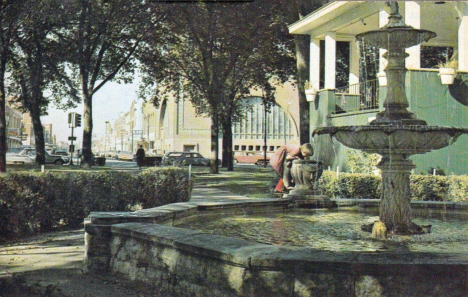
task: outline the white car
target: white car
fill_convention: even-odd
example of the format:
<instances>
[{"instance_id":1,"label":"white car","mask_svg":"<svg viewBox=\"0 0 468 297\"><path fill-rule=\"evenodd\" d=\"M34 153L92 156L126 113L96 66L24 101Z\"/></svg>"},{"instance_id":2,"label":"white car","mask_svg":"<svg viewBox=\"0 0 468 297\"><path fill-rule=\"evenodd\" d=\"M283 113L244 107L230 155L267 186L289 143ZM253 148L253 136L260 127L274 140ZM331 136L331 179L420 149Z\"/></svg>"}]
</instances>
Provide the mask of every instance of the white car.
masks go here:
<instances>
[{"instance_id":1,"label":"white car","mask_svg":"<svg viewBox=\"0 0 468 297\"><path fill-rule=\"evenodd\" d=\"M34 165L35 163L35 159L30 157L31 156L25 155L17 154L13 152L6 154L6 164L17 164Z\"/></svg>"}]
</instances>

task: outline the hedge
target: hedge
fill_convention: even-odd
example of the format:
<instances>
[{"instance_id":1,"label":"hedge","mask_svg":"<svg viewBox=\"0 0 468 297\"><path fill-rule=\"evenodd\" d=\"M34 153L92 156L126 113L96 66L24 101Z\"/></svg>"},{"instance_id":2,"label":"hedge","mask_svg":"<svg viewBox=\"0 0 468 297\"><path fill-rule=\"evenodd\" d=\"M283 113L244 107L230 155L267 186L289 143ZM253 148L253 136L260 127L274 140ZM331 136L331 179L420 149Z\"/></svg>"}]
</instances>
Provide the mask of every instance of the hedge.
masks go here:
<instances>
[{"instance_id":1,"label":"hedge","mask_svg":"<svg viewBox=\"0 0 468 297\"><path fill-rule=\"evenodd\" d=\"M137 209L155 207L166 204L186 201L190 200L191 185L188 178L188 170L180 168L167 167L163 168L153 168L136 175L123 172L86 172L42 173L13 173L9 175L0 175L0 237L14 237L27 234L32 234L68 228L74 228L81 227L84 219L92 211L133 211Z\"/></svg>"},{"instance_id":2,"label":"hedge","mask_svg":"<svg viewBox=\"0 0 468 297\"><path fill-rule=\"evenodd\" d=\"M468 176L464 175L460 176L444 176L422 175L410 175L411 199L415 201L439 201L468 202ZM362 198L379 199L381 194L381 177L373 175L361 174L340 173L338 178L334 172L329 171L325 171L318 183L317 191L329 197L342 198Z\"/></svg>"},{"instance_id":3,"label":"hedge","mask_svg":"<svg viewBox=\"0 0 468 297\"><path fill-rule=\"evenodd\" d=\"M354 174L348 173L340 173L337 178L336 173L329 171L324 171L321 178L319 180L317 190L328 197L351 198L361 198L378 199L380 198L381 184L381 179L379 176L359 173Z\"/></svg>"}]
</instances>

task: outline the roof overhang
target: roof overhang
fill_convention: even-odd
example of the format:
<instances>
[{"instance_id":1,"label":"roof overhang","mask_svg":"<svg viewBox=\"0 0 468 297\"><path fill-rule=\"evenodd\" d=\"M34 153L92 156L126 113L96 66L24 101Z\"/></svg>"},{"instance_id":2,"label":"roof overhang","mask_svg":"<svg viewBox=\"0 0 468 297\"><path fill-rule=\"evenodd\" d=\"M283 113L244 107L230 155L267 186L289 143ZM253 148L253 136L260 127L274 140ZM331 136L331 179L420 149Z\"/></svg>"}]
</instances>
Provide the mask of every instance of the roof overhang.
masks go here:
<instances>
[{"instance_id":1,"label":"roof overhang","mask_svg":"<svg viewBox=\"0 0 468 297\"><path fill-rule=\"evenodd\" d=\"M310 34L310 32L323 25L344 14L348 11L366 2L367 1L336 1L328 4L309 14L302 19L294 23L289 26L289 30L290 34Z\"/></svg>"},{"instance_id":2,"label":"roof overhang","mask_svg":"<svg viewBox=\"0 0 468 297\"><path fill-rule=\"evenodd\" d=\"M379 19L379 12L385 10L388 14L389 10L384 1L336 1L328 4L309 14L302 19L290 25L289 30L290 34L300 34L309 35L314 38L323 39L326 34L330 32L334 32L339 40L343 41L352 40L355 35L371 30L375 30L381 27ZM449 1L439 3L432 1L418 1L421 5L421 19L420 28L436 32L437 36L428 43L449 46L455 46L457 40L459 12L459 7L461 3L467 3L467 1ZM400 12L404 17L405 13L405 2L400 2Z\"/></svg>"}]
</instances>

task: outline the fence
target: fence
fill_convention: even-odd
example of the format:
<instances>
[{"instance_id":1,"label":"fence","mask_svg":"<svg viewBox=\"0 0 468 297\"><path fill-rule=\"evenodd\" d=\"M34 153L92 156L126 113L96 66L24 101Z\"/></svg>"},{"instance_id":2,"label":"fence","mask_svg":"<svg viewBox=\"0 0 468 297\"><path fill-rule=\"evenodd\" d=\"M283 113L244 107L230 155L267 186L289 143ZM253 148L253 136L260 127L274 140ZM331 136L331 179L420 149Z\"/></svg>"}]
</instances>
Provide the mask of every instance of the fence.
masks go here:
<instances>
[{"instance_id":1,"label":"fence","mask_svg":"<svg viewBox=\"0 0 468 297\"><path fill-rule=\"evenodd\" d=\"M358 111L367 110L378 109L379 107L378 97L379 97L378 91L379 91L377 80L372 80L350 85L335 89L334 93L335 101L335 109L334 114L338 114Z\"/></svg>"}]
</instances>

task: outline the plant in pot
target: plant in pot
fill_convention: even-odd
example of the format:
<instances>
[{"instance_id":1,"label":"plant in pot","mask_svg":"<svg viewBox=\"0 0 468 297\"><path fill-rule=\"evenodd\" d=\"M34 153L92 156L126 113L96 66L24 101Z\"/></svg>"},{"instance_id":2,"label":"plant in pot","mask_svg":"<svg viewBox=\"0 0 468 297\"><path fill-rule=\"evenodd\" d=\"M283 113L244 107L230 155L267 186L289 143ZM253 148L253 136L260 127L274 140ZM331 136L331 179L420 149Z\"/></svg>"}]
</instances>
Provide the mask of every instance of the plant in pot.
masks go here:
<instances>
[{"instance_id":1,"label":"plant in pot","mask_svg":"<svg viewBox=\"0 0 468 297\"><path fill-rule=\"evenodd\" d=\"M452 85L457 74L458 61L456 58L456 53L454 53L450 59L449 59L444 63L439 63L439 76L443 85Z\"/></svg>"},{"instance_id":2,"label":"plant in pot","mask_svg":"<svg viewBox=\"0 0 468 297\"><path fill-rule=\"evenodd\" d=\"M310 81L306 81L304 86L305 90L305 92L306 98L308 102L313 102L315 99L317 94L317 90L308 82Z\"/></svg>"}]
</instances>

